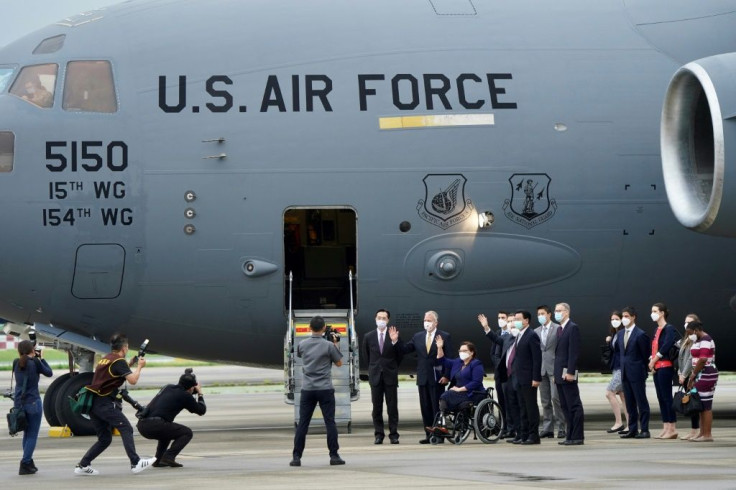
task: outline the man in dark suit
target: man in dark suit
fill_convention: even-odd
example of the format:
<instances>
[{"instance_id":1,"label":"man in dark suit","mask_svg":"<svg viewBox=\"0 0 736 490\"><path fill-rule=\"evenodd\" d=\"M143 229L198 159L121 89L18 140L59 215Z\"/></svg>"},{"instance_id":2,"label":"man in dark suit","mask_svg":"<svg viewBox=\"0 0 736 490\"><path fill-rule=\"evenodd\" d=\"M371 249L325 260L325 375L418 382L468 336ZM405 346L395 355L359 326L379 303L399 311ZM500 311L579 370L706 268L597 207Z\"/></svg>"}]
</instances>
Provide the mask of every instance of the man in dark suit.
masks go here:
<instances>
[{"instance_id":1,"label":"man in dark suit","mask_svg":"<svg viewBox=\"0 0 736 490\"><path fill-rule=\"evenodd\" d=\"M502 360L504 352L502 344L493 343L491 349L490 355L494 372L495 397L501 408L501 412L505 415L505 411L506 403L503 388L503 384L506 378L504 374L503 378L499 372L499 366ZM508 316L508 312L502 310L497 313L497 322L503 336L508 336L507 322ZM478 317L480 321L482 315L485 320L485 315L480 314ZM486 324L485 329L487 325L487 319Z\"/></svg>"},{"instance_id":2,"label":"man in dark suit","mask_svg":"<svg viewBox=\"0 0 736 490\"><path fill-rule=\"evenodd\" d=\"M555 353L558 337L557 332L560 326L552 321L552 309L546 305L537 306L537 318L539 325L535 330L540 339L540 345L542 352L542 381L539 388L539 392L542 409L542 427L540 433L541 439L546 437L555 438L555 425L558 425L557 437L562 438L566 437L565 422L562 412L554 376L554 367Z\"/></svg>"},{"instance_id":3,"label":"man in dark suit","mask_svg":"<svg viewBox=\"0 0 736 490\"><path fill-rule=\"evenodd\" d=\"M424 317L424 330L415 334L409 342L405 343L399 342L402 354L417 352L417 366L416 383L418 387L420 406L426 436L418 442L422 444L428 444L430 434L426 429L434 426L435 417L439 410L439 399L449 381L449 371L442 366L436 364L437 358L436 335L440 335L444 341L444 351L450 355L454 355L451 337L448 332L437 330L438 314L433 311L427 311Z\"/></svg>"},{"instance_id":4,"label":"man in dark suit","mask_svg":"<svg viewBox=\"0 0 736 490\"><path fill-rule=\"evenodd\" d=\"M578 325L570 320L570 306L566 303L560 303L555 306L555 319L560 325L555 355L554 374L560 400L561 407L566 419L566 437L564 441L560 441L559 445L584 445L584 413L578 385L578 363L580 351L580 333Z\"/></svg>"},{"instance_id":5,"label":"man in dark suit","mask_svg":"<svg viewBox=\"0 0 736 490\"><path fill-rule=\"evenodd\" d=\"M499 312L499 325L502 329L499 335L490 329L486 316L482 314L478 314L478 319L484 329L487 338L493 342L491 353L495 370L494 375L497 393L505 399L502 408L504 418L504 428L499 438L515 439L519 431L519 406L517 393L508 377L507 370L507 358L509 350L516 340L509 332L510 328L507 328L505 311ZM504 318L502 322L501 318L503 312Z\"/></svg>"},{"instance_id":6,"label":"man in dark suit","mask_svg":"<svg viewBox=\"0 0 736 490\"><path fill-rule=\"evenodd\" d=\"M651 344L648 335L641 329L636 326L636 310L632 307L627 307L622 310L622 323L625 328L623 335L619 334L617 340L621 363L622 381L625 396L629 422L628 431L620 437L643 439L650 437L648 426L649 422L650 410L646 392L646 380L648 376L648 359L650 355ZM636 431L639 424L640 432Z\"/></svg>"},{"instance_id":7,"label":"man in dark suit","mask_svg":"<svg viewBox=\"0 0 736 490\"><path fill-rule=\"evenodd\" d=\"M542 356L539 338L534 330L530 328L531 316L530 312L522 310L515 313L514 329L518 331L514 344L510 349L508 356L509 375L518 397L520 409L520 431L515 439L506 441L516 444L530 445L540 443L539 430L539 409L537 403L537 391L541 381L541 368Z\"/></svg>"},{"instance_id":8,"label":"man in dark suit","mask_svg":"<svg viewBox=\"0 0 736 490\"><path fill-rule=\"evenodd\" d=\"M391 335L399 336L395 327L386 328L391 315L386 309L379 309L376 313L376 329L367 333L364 337L362 345L362 356L368 361L369 381L371 389L372 410L375 438L375 444L382 444L385 437L383 414L383 401L385 396L387 408L389 428L389 438L392 444L399 444L397 391L398 383L398 369L401 358L401 353L396 343L391 341Z\"/></svg>"}]
</instances>

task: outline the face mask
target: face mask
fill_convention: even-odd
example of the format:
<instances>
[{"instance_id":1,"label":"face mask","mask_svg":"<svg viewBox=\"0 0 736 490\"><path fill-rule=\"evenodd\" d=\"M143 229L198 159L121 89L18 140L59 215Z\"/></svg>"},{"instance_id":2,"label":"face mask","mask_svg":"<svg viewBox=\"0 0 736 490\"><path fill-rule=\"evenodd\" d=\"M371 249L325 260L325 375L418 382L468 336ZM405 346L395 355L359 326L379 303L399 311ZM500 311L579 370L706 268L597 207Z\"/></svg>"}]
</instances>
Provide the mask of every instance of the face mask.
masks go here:
<instances>
[{"instance_id":1,"label":"face mask","mask_svg":"<svg viewBox=\"0 0 736 490\"><path fill-rule=\"evenodd\" d=\"M540 325L545 325L546 323L546 316L540 315L538 317L538 321Z\"/></svg>"},{"instance_id":2,"label":"face mask","mask_svg":"<svg viewBox=\"0 0 736 490\"><path fill-rule=\"evenodd\" d=\"M563 318L563 314L560 312L556 312L555 311L554 316L556 322L561 322Z\"/></svg>"},{"instance_id":3,"label":"face mask","mask_svg":"<svg viewBox=\"0 0 736 490\"><path fill-rule=\"evenodd\" d=\"M524 326L523 325L522 321L518 320L515 320L514 322L514 326L516 329L520 329Z\"/></svg>"},{"instance_id":4,"label":"face mask","mask_svg":"<svg viewBox=\"0 0 736 490\"><path fill-rule=\"evenodd\" d=\"M503 329L504 328L507 326L507 321L502 319L499 319L498 322L498 326Z\"/></svg>"},{"instance_id":5,"label":"face mask","mask_svg":"<svg viewBox=\"0 0 736 490\"><path fill-rule=\"evenodd\" d=\"M630 325L631 321L631 319L627 317L623 317L621 321L624 326L624 327L628 327Z\"/></svg>"},{"instance_id":6,"label":"face mask","mask_svg":"<svg viewBox=\"0 0 736 490\"><path fill-rule=\"evenodd\" d=\"M382 320L376 320L376 325L378 329L383 330L386 328L387 324L387 322Z\"/></svg>"},{"instance_id":7,"label":"face mask","mask_svg":"<svg viewBox=\"0 0 736 490\"><path fill-rule=\"evenodd\" d=\"M611 320L611 324L614 328L618 328L622 323L622 321L620 320Z\"/></svg>"},{"instance_id":8,"label":"face mask","mask_svg":"<svg viewBox=\"0 0 736 490\"><path fill-rule=\"evenodd\" d=\"M471 355L467 352L460 352L459 354L459 358L464 361L468 359L470 356Z\"/></svg>"},{"instance_id":9,"label":"face mask","mask_svg":"<svg viewBox=\"0 0 736 490\"><path fill-rule=\"evenodd\" d=\"M658 313L651 313L651 315L650 316L653 322L657 322L659 320L660 316Z\"/></svg>"},{"instance_id":10,"label":"face mask","mask_svg":"<svg viewBox=\"0 0 736 490\"><path fill-rule=\"evenodd\" d=\"M433 322L429 322L425 321L424 324L424 329L428 331L431 331L433 327Z\"/></svg>"},{"instance_id":11,"label":"face mask","mask_svg":"<svg viewBox=\"0 0 736 490\"><path fill-rule=\"evenodd\" d=\"M510 330L510 334L514 337L517 337L519 333L519 332L518 328L514 327L513 326Z\"/></svg>"},{"instance_id":12,"label":"face mask","mask_svg":"<svg viewBox=\"0 0 736 490\"><path fill-rule=\"evenodd\" d=\"M688 336L689 340L693 342L697 341L697 335L693 334Z\"/></svg>"}]
</instances>

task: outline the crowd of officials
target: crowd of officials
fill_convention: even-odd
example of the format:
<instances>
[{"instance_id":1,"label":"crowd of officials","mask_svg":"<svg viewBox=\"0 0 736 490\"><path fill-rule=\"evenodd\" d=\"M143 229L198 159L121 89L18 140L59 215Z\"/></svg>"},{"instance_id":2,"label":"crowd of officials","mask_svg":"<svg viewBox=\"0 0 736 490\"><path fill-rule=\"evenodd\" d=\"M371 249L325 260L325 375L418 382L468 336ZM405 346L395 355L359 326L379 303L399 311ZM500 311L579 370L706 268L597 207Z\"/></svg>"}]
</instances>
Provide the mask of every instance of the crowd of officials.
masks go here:
<instances>
[{"instance_id":1,"label":"crowd of officials","mask_svg":"<svg viewBox=\"0 0 736 490\"><path fill-rule=\"evenodd\" d=\"M536 445L544 438L558 438L560 446L584 445L584 411L578 386L581 339L579 326L570 319L571 309L567 303L557 303L553 310L545 304L537 308L536 327L529 311L497 312L497 330L492 329L484 313L477 318L490 343L496 393L505 421L500 438L511 444ZM649 439L650 408L646 393L646 379L652 373L663 424L658 439L678 439L673 401L673 383L700 396L702 411L690 416L691 431L679 438L695 442L712 442L712 403L718 376L715 360L715 345L695 313L687 315L682 339L673 325L668 323L669 311L661 302L652 305L650 319L657 325L651 337L637 325L637 311L631 306L612 312L604 353L613 374L606 393L616 420L608 431L624 438ZM419 444L429 444L431 436L447 434L443 415L470 401L477 403L486 396L483 380L486 371L472 342L460 342L456 357L451 333L439 329L439 316L434 310L424 313L423 329L404 342L395 326L390 326L390 311L379 308L375 318L376 328L365 334L361 353L368 362L375 444L383 444L386 434L383 416L383 403L387 406L389 443L399 445L398 372L403 355L417 354L416 382L425 434ZM129 348L127 337L115 334L110 341L111 352L98 361L91 384L85 387L93 399L88 414L98 438L73 470L76 475L98 475L90 463L110 445L114 428L119 431L133 474L151 467L182 467L175 458L192 438L192 430L172 421L183 408L202 416L206 410L201 388L191 370L187 370L176 385L166 385L145 408L139 407L138 433L147 438L158 440L155 458L142 458L136 453L132 428L122 411L119 389L125 382L136 385L146 361L142 356L135 363L126 361ZM310 320L311 338L299 344L296 354L303 359L304 380L300 400L300 420L295 433L291 466L300 466L311 417L319 404L325 422L331 466L346 464L338 454L338 436L334 419L335 401L331 377L332 365L342 366L342 357L336 341L324 338L325 321L319 315ZM51 376L53 372L31 341L25 340L18 344L19 359L12 364L15 381L14 404L26 411L28 422L22 441L23 452L18 474L29 475L37 472L33 457L43 412L38 386L40 375Z\"/></svg>"}]
</instances>

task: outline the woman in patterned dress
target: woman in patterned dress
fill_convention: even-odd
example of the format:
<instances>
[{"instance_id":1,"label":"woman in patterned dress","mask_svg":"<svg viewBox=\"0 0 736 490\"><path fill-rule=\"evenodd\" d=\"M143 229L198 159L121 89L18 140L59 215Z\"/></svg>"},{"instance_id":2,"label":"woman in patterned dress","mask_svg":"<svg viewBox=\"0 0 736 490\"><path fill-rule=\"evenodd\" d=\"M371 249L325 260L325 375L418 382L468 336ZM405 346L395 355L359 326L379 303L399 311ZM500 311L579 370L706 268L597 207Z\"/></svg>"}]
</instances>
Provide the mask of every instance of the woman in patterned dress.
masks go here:
<instances>
[{"instance_id":1,"label":"woman in patterned dress","mask_svg":"<svg viewBox=\"0 0 736 490\"><path fill-rule=\"evenodd\" d=\"M711 336L703 330L702 323L695 321L688 324L693 333L690 339L694 342L691 348L693 370L689 378L688 389L695 387L703 404L703 411L700 415L700 434L690 440L694 442L712 442L712 405L715 388L718 378L718 371L715 364L715 344Z\"/></svg>"}]
</instances>

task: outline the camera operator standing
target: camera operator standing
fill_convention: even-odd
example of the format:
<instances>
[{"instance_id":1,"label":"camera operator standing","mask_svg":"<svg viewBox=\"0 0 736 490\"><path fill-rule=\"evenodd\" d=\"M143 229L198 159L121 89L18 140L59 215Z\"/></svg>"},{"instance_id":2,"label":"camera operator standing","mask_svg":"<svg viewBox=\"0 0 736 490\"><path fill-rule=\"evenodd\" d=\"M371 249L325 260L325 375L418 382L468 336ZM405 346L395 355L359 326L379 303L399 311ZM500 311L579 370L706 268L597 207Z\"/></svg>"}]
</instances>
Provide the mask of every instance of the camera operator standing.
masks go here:
<instances>
[{"instance_id":1,"label":"camera operator standing","mask_svg":"<svg viewBox=\"0 0 736 490\"><path fill-rule=\"evenodd\" d=\"M117 334L112 336L110 343L112 352L101 358L96 367L91 384L84 387L94 394L92 406L89 416L96 432L98 440L86 453L75 468L74 473L78 475L96 475L100 473L89 466L91 462L105 450L112 443L112 431L115 427L120 432L125 450L131 464L132 473L138 473L149 467L154 462L154 458L141 458L137 455L133 438L133 430L128 420L122 411L122 402L116 399L118 388L127 382L134 386L138 381L142 370L146 363L145 358L140 355L135 372L131 370L126 358L129 348L127 336Z\"/></svg>"},{"instance_id":2,"label":"camera operator standing","mask_svg":"<svg viewBox=\"0 0 736 490\"><path fill-rule=\"evenodd\" d=\"M303 358L303 381L300 402L300 420L295 434L293 456L289 466L301 466L301 458L305 446L306 438L313 413L318 402L322 412L327 434L327 442L330 458L330 465L342 465L346 463L338 454L338 434L334 418L335 414L335 396L331 378L331 368L333 363L338 367L342 366L342 355L337 347L339 337L331 335L331 341L324 338L325 326L324 319L320 316L314 316L310 322L311 336L298 344L297 349L297 356Z\"/></svg>"},{"instance_id":3,"label":"camera operator standing","mask_svg":"<svg viewBox=\"0 0 736 490\"><path fill-rule=\"evenodd\" d=\"M153 398L144 411L145 414L137 424L138 431L145 438L159 440L155 456L154 467L182 467L183 465L175 461L177 456L191 440L193 436L192 429L172 421L185 408L190 412L201 416L205 414L206 407L201 389L192 371L189 367L180 378L178 384L167 385ZM197 394L197 400L194 399L193 394Z\"/></svg>"}]
</instances>

